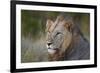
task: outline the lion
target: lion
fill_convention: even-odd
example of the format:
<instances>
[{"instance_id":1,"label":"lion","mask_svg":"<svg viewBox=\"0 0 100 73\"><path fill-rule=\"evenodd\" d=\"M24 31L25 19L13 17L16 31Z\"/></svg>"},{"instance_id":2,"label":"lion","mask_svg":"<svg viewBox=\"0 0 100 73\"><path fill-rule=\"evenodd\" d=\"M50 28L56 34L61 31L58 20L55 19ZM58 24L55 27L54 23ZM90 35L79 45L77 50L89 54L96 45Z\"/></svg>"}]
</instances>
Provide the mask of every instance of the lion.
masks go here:
<instances>
[{"instance_id":1,"label":"lion","mask_svg":"<svg viewBox=\"0 0 100 73\"><path fill-rule=\"evenodd\" d=\"M48 19L47 18L46 27L46 44L48 52L48 54L49 58L48 56L49 61L56 61L71 60L82 60L89 59L90 57L90 47L89 43L85 37L84 39L84 37L78 26L78 25L75 24L72 18L73 17L60 15L58 16L57 17L55 21Z\"/></svg>"}]
</instances>

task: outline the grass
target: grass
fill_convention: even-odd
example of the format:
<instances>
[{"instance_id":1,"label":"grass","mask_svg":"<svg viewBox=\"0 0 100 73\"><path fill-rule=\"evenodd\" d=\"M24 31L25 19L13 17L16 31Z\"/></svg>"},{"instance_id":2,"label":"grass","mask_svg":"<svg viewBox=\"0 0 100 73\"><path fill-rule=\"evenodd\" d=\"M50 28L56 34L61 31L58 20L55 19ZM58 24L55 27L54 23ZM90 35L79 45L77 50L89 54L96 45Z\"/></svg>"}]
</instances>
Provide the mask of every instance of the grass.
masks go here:
<instances>
[{"instance_id":1,"label":"grass","mask_svg":"<svg viewBox=\"0 0 100 73\"><path fill-rule=\"evenodd\" d=\"M33 40L35 39L30 38L26 37L28 38L22 37L21 44L21 61L22 63L33 62L39 62L48 61L47 49L46 48L45 41L44 37L42 37L39 39Z\"/></svg>"}]
</instances>

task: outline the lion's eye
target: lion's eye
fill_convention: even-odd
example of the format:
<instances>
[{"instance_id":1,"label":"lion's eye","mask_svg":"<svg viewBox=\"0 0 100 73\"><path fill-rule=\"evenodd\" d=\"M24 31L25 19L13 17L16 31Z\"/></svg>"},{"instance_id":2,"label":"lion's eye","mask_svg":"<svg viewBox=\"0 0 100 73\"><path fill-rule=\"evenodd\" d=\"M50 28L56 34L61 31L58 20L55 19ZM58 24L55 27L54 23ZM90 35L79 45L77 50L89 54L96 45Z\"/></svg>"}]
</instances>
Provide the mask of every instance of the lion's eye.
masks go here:
<instances>
[{"instance_id":1,"label":"lion's eye","mask_svg":"<svg viewBox=\"0 0 100 73\"><path fill-rule=\"evenodd\" d=\"M57 32L57 34L56 35L62 34L60 33L62 32Z\"/></svg>"},{"instance_id":2,"label":"lion's eye","mask_svg":"<svg viewBox=\"0 0 100 73\"><path fill-rule=\"evenodd\" d=\"M59 34L63 34L61 32L57 32L54 37L55 38L57 38L61 35Z\"/></svg>"}]
</instances>

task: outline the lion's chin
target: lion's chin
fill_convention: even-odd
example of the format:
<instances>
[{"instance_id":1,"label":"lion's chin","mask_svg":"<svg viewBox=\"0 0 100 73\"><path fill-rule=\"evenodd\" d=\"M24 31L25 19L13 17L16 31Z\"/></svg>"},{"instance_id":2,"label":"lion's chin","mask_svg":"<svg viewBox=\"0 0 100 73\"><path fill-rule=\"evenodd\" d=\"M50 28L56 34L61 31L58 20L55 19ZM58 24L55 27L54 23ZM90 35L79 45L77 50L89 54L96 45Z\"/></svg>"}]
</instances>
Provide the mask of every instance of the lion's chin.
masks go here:
<instances>
[{"instance_id":1,"label":"lion's chin","mask_svg":"<svg viewBox=\"0 0 100 73\"><path fill-rule=\"evenodd\" d=\"M56 52L56 50L52 49L48 49L48 53L51 54L57 53Z\"/></svg>"}]
</instances>

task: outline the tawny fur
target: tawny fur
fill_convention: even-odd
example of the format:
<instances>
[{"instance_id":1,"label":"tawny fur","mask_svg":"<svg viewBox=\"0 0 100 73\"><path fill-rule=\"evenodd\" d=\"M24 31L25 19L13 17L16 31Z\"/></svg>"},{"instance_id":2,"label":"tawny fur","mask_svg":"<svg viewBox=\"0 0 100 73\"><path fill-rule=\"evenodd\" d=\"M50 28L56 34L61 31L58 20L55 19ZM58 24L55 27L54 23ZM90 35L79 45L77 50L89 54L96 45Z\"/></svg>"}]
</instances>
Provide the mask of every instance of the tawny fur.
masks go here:
<instances>
[{"instance_id":1,"label":"tawny fur","mask_svg":"<svg viewBox=\"0 0 100 73\"><path fill-rule=\"evenodd\" d=\"M46 42L47 40L47 44L48 42L52 44L51 45L47 47L47 48L51 50L55 49L57 50L53 53L48 52L49 56L49 60L51 61L66 60L74 60L89 59L90 57L90 47L89 42L85 39L77 25L75 24L74 23L71 17L65 17L61 15L60 16L59 15L55 21L49 20L47 20L46 29L47 35Z\"/></svg>"}]
</instances>

